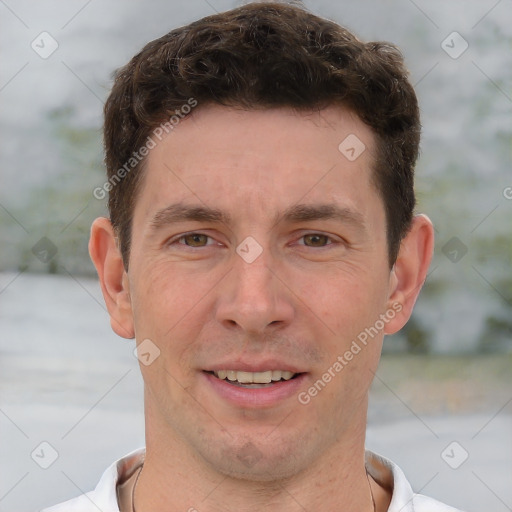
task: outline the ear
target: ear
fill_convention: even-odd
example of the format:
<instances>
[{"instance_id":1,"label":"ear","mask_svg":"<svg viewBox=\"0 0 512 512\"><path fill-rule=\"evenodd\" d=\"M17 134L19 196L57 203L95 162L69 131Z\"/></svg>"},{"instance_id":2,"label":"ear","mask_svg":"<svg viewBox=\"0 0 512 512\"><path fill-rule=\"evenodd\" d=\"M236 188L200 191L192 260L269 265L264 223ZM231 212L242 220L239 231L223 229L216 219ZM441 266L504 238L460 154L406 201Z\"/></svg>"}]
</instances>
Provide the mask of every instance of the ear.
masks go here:
<instances>
[{"instance_id":1,"label":"ear","mask_svg":"<svg viewBox=\"0 0 512 512\"><path fill-rule=\"evenodd\" d=\"M388 301L388 310L394 310L397 314L385 325L384 334L392 334L400 330L410 318L414 305L426 278L429 266L433 255L434 237L433 225L427 216L421 214L414 217L412 223L410 231L402 241L397 259L390 275L390 293Z\"/></svg>"},{"instance_id":2,"label":"ear","mask_svg":"<svg viewBox=\"0 0 512 512\"><path fill-rule=\"evenodd\" d=\"M121 337L129 339L134 338L134 325L131 304L128 278L117 243L115 234L109 219L101 217L96 219L92 224L89 245L89 252L98 274L103 295L110 317L112 329Z\"/></svg>"}]
</instances>

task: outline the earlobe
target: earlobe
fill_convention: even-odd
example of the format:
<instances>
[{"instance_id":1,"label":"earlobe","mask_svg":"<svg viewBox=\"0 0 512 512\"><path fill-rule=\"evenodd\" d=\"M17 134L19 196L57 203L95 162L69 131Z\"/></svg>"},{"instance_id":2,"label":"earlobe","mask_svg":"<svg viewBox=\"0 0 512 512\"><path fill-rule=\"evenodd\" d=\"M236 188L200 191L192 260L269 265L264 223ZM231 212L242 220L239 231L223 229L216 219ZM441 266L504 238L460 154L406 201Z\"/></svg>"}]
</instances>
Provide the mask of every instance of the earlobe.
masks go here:
<instances>
[{"instance_id":1,"label":"earlobe","mask_svg":"<svg viewBox=\"0 0 512 512\"><path fill-rule=\"evenodd\" d=\"M390 274L390 281L388 307L398 312L390 322L386 324L385 334L392 334L400 330L410 318L414 305L425 280L432 257L434 240L434 232L432 224L428 217L422 214L414 217L409 232L402 241L397 259Z\"/></svg>"},{"instance_id":2,"label":"earlobe","mask_svg":"<svg viewBox=\"0 0 512 512\"><path fill-rule=\"evenodd\" d=\"M117 245L115 234L109 219L101 217L95 220L92 225L89 246L89 253L97 271L105 303L110 316L112 329L121 337L129 339L134 338L134 329L129 287L129 283L120 252Z\"/></svg>"}]
</instances>

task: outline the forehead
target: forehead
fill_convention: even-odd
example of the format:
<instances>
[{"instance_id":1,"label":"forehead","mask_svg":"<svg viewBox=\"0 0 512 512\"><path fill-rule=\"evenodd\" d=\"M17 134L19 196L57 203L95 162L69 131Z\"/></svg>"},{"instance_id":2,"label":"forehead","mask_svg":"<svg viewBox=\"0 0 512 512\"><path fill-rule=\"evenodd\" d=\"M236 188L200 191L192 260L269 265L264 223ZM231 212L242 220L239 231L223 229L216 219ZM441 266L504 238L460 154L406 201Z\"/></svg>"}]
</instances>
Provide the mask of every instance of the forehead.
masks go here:
<instances>
[{"instance_id":1,"label":"forehead","mask_svg":"<svg viewBox=\"0 0 512 512\"><path fill-rule=\"evenodd\" d=\"M291 109L244 110L217 106L199 106L190 117L184 119L152 149L147 158L143 185L135 213L146 217L158 210L175 203L201 204L223 209L232 215L239 216L250 212L260 220L274 218L292 205L324 202L363 211L370 195L377 195L371 180L375 143L373 133L358 117L342 107L333 107L313 112L297 112Z\"/></svg>"}]
</instances>

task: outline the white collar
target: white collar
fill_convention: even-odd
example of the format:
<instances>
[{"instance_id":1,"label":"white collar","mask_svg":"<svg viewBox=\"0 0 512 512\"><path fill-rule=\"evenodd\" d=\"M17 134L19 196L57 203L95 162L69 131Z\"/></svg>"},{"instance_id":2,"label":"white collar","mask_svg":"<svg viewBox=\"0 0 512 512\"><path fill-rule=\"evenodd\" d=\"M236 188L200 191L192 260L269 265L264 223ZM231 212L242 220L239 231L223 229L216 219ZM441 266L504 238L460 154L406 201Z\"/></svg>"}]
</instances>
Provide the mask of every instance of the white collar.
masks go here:
<instances>
[{"instance_id":1,"label":"white collar","mask_svg":"<svg viewBox=\"0 0 512 512\"><path fill-rule=\"evenodd\" d=\"M414 494L410 485L401 469L391 461L370 451L366 451L366 467L368 472L378 483L392 490L392 499L387 512L461 512L453 508L421 495ZM95 490L56 506L45 509L40 512L89 512L100 509L104 512L120 512L118 507L116 486L118 481L126 475L131 473L144 462L145 448L141 448L130 453L112 464L103 474Z\"/></svg>"}]
</instances>

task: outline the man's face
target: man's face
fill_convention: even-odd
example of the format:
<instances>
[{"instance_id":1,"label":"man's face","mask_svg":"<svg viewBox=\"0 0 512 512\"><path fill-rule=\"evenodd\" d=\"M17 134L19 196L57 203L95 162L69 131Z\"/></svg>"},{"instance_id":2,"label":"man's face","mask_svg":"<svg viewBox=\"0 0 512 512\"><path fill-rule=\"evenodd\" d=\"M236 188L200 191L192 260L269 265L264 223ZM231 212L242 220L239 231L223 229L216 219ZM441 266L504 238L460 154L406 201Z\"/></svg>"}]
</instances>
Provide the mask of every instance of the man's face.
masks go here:
<instances>
[{"instance_id":1,"label":"man's face","mask_svg":"<svg viewBox=\"0 0 512 512\"><path fill-rule=\"evenodd\" d=\"M190 118L183 121L148 155L143 185L135 207L128 279L135 333L138 344L149 338L161 353L150 365L141 365L146 388L147 430L161 439L173 439L193 455L221 473L264 480L297 474L348 440L364 436L367 394L381 351L382 328L349 359L343 357L364 330L374 327L380 315L392 308L390 299L393 278L388 266L384 204L370 179L375 141L370 129L345 109L332 107L310 115L282 109L247 112L218 106L199 107ZM338 147L351 133L364 143L366 150L354 161L350 149L341 152ZM249 384L236 381L268 381L271 370L280 382ZM321 377L331 368L331 378ZM334 364L342 357L342 369ZM316 383L317 392L307 392Z\"/></svg>"}]
</instances>

